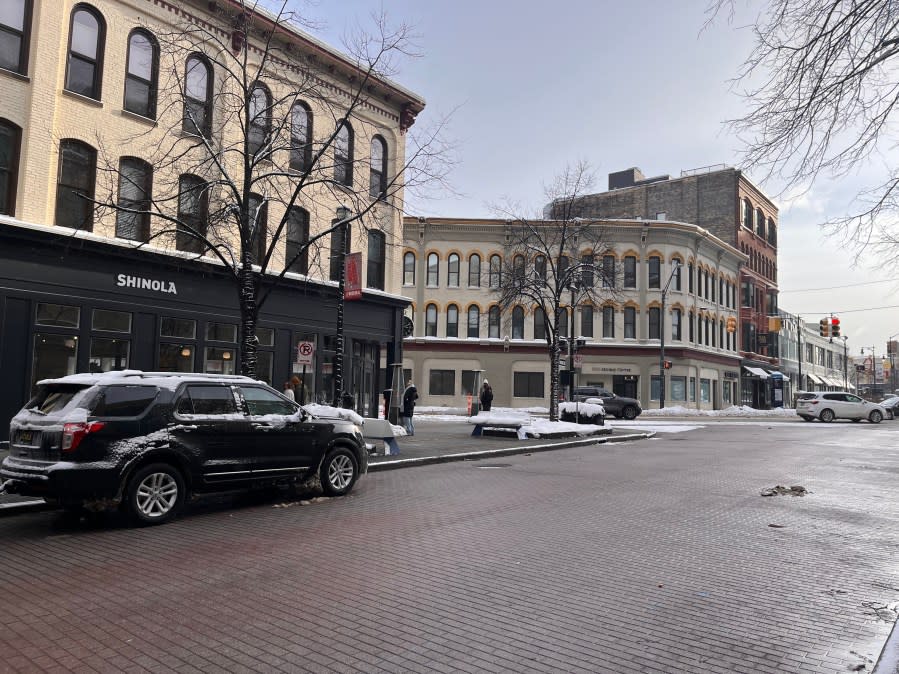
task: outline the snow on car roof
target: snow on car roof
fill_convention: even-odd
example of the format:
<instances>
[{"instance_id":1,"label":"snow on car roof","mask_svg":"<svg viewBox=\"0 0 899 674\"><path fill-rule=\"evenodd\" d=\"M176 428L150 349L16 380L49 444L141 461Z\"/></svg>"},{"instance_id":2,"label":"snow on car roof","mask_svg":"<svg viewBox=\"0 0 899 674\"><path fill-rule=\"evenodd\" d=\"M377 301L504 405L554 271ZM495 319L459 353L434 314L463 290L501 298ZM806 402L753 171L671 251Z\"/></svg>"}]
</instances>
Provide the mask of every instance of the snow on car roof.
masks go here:
<instances>
[{"instance_id":1,"label":"snow on car roof","mask_svg":"<svg viewBox=\"0 0 899 674\"><path fill-rule=\"evenodd\" d=\"M149 384L162 388L174 390L184 381L198 381L207 380L213 382L261 383L249 377L238 375L227 375L175 372L148 372L137 370L122 370L99 373L79 373L58 378L39 380L37 385L63 384L91 386L101 384Z\"/></svg>"}]
</instances>

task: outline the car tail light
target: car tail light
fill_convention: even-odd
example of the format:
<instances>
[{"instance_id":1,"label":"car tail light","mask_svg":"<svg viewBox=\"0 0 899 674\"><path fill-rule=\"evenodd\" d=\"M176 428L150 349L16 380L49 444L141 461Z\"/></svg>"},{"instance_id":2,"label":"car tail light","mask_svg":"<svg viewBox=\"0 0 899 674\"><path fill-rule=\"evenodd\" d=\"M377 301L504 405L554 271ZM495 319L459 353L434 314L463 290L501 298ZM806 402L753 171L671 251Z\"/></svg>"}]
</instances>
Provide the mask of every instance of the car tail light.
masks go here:
<instances>
[{"instance_id":1,"label":"car tail light","mask_svg":"<svg viewBox=\"0 0 899 674\"><path fill-rule=\"evenodd\" d=\"M819 403L821 401L817 400L812 400L808 403L814 405Z\"/></svg>"},{"instance_id":2,"label":"car tail light","mask_svg":"<svg viewBox=\"0 0 899 674\"><path fill-rule=\"evenodd\" d=\"M94 422L67 423L63 425L62 452L74 452L86 435L101 430L106 423L94 421Z\"/></svg>"}]
</instances>

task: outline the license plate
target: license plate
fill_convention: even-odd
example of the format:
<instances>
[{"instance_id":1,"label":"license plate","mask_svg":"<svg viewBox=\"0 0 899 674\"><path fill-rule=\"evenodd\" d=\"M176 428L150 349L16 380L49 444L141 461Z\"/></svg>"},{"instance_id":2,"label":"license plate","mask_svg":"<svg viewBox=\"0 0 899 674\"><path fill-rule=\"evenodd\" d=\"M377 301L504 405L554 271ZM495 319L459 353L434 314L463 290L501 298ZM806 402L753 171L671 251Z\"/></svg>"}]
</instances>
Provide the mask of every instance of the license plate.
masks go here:
<instances>
[{"instance_id":1,"label":"license plate","mask_svg":"<svg viewBox=\"0 0 899 674\"><path fill-rule=\"evenodd\" d=\"M26 445L32 445L38 434L34 431L30 430L23 430L19 431L18 438L18 443Z\"/></svg>"}]
</instances>

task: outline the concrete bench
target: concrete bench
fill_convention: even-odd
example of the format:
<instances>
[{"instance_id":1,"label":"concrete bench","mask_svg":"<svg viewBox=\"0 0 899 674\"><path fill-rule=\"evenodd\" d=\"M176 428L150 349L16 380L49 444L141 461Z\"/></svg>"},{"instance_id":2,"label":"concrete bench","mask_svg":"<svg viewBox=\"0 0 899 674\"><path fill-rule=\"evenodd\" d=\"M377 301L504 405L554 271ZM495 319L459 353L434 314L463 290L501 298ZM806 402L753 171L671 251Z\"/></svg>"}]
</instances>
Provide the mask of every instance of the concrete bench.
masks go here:
<instances>
[{"instance_id":1,"label":"concrete bench","mask_svg":"<svg viewBox=\"0 0 899 674\"><path fill-rule=\"evenodd\" d=\"M388 420L371 418L365 418L363 423L362 430L364 439L380 440L384 442L385 448L385 455L397 455L401 452L399 446L395 439L393 428Z\"/></svg>"},{"instance_id":2,"label":"concrete bench","mask_svg":"<svg viewBox=\"0 0 899 674\"><path fill-rule=\"evenodd\" d=\"M471 434L472 437L482 436L485 429L492 429L508 431L515 434L519 440L524 440L528 438L522 427L529 424L530 420L525 418L515 421L508 419L491 419L489 415L478 415L469 418L469 423L475 426Z\"/></svg>"}]
</instances>

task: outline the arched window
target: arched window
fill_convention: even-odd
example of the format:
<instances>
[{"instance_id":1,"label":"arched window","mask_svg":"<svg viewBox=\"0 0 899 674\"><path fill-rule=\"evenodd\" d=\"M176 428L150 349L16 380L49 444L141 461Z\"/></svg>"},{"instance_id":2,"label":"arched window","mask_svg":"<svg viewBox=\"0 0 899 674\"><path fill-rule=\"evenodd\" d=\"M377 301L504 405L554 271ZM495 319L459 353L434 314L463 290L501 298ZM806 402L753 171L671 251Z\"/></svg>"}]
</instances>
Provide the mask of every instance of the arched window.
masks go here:
<instances>
[{"instance_id":1,"label":"arched window","mask_svg":"<svg viewBox=\"0 0 899 674\"><path fill-rule=\"evenodd\" d=\"M603 327L602 334L603 338L615 338L615 310L614 306L608 305L603 307L602 311Z\"/></svg>"},{"instance_id":2,"label":"arched window","mask_svg":"<svg viewBox=\"0 0 899 674\"><path fill-rule=\"evenodd\" d=\"M481 283L481 260L480 256L476 254L472 254L469 258L469 262L468 283L469 287L480 287Z\"/></svg>"},{"instance_id":3,"label":"arched window","mask_svg":"<svg viewBox=\"0 0 899 674\"><path fill-rule=\"evenodd\" d=\"M255 194L251 194L249 198L248 208L249 224L249 232L253 254L253 259L256 264L262 265L267 252L267 215L268 203L261 195Z\"/></svg>"},{"instance_id":4,"label":"arched window","mask_svg":"<svg viewBox=\"0 0 899 674\"><path fill-rule=\"evenodd\" d=\"M581 278L580 280L583 287L592 288L595 283L595 256L592 254L583 254L580 261L581 267Z\"/></svg>"},{"instance_id":5,"label":"arched window","mask_svg":"<svg viewBox=\"0 0 899 674\"><path fill-rule=\"evenodd\" d=\"M15 215L18 170L21 138L21 128L5 119L0 119L0 213L7 215Z\"/></svg>"},{"instance_id":6,"label":"arched window","mask_svg":"<svg viewBox=\"0 0 899 674\"><path fill-rule=\"evenodd\" d=\"M352 186L353 182L353 131L351 125L346 121L342 121L334 142L334 180L339 184L348 186Z\"/></svg>"},{"instance_id":7,"label":"arched window","mask_svg":"<svg viewBox=\"0 0 899 674\"><path fill-rule=\"evenodd\" d=\"M66 80L66 90L91 98L99 100L101 95L103 57L105 38L105 23L98 11L86 4L78 4L73 10L71 20Z\"/></svg>"},{"instance_id":8,"label":"arched window","mask_svg":"<svg viewBox=\"0 0 899 674\"><path fill-rule=\"evenodd\" d=\"M500 308L495 305L490 307L488 314L488 338L500 338L500 317L501 315Z\"/></svg>"},{"instance_id":9,"label":"arched window","mask_svg":"<svg viewBox=\"0 0 899 674\"><path fill-rule=\"evenodd\" d=\"M153 169L149 163L134 157L124 157L120 160L118 192L118 206L123 209L116 212L116 237L147 242L150 235L150 216L149 212L152 190Z\"/></svg>"},{"instance_id":10,"label":"arched window","mask_svg":"<svg viewBox=\"0 0 899 674\"><path fill-rule=\"evenodd\" d=\"M299 207L291 207L288 214L286 252L286 262L289 271L302 274L308 274L309 245L309 223L310 219L309 212Z\"/></svg>"},{"instance_id":11,"label":"arched window","mask_svg":"<svg viewBox=\"0 0 899 674\"><path fill-rule=\"evenodd\" d=\"M460 256L455 253L451 253L447 259L447 285L450 287L459 287L460 269Z\"/></svg>"},{"instance_id":12,"label":"arched window","mask_svg":"<svg viewBox=\"0 0 899 674\"><path fill-rule=\"evenodd\" d=\"M723 318L719 323L719 344L721 348L725 348L725 324Z\"/></svg>"},{"instance_id":13,"label":"arched window","mask_svg":"<svg viewBox=\"0 0 899 674\"><path fill-rule=\"evenodd\" d=\"M536 275L538 279L545 282L547 277L547 268L546 257L542 255L538 255L535 259L534 266Z\"/></svg>"},{"instance_id":14,"label":"arched window","mask_svg":"<svg viewBox=\"0 0 899 674\"><path fill-rule=\"evenodd\" d=\"M124 109L147 118L155 118L156 112L159 48L157 41L153 35L143 29L135 29L129 36L128 45L124 100Z\"/></svg>"},{"instance_id":15,"label":"arched window","mask_svg":"<svg viewBox=\"0 0 899 674\"><path fill-rule=\"evenodd\" d=\"M313 119L312 112L304 102L298 102L292 107L291 116L291 133L290 168L299 171L307 171L311 167L312 155L312 139Z\"/></svg>"},{"instance_id":16,"label":"arched window","mask_svg":"<svg viewBox=\"0 0 899 674\"><path fill-rule=\"evenodd\" d=\"M427 286L436 287L439 285L439 259L437 254L432 252L427 255Z\"/></svg>"},{"instance_id":17,"label":"arched window","mask_svg":"<svg viewBox=\"0 0 899 674\"><path fill-rule=\"evenodd\" d=\"M761 209L757 208L755 212L755 230L757 235L763 239L765 239L765 217Z\"/></svg>"},{"instance_id":18,"label":"arched window","mask_svg":"<svg viewBox=\"0 0 899 674\"><path fill-rule=\"evenodd\" d=\"M695 313L691 310L688 317L688 334L690 343L695 342L695 331L694 333L695 325Z\"/></svg>"},{"instance_id":19,"label":"arched window","mask_svg":"<svg viewBox=\"0 0 899 674\"><path fill-rule=\"evenodd\" d=\"M513 276L515 280L519 281L523 279L525 275L525 259L523 255L516 255L513 260Z\"/></svg>"},{"instance_id":20,"label":"arched window","mask_svg":"<svg viewBox=\"0 0 899 674\"><path fill-rule=\"evenodd\" d=\"M367 283L367 287L370 288L383 290L385 286L386 254L386 236L384 232L377 230L369 230L368 235Z\"/></svg>"},{"instance_id":21,"label":"arched window","mask_svg":"<svg viewBox=\"0 0 899 674\"><path fill-rule=\"evenodd\" d=\"M200 237L205 236L208 210L208 203L207 184L200 178L193 175L181 175L179 181L178 220L176 240L176 246L178 250L197 253L201 253L205 248L205 242Z\"/></svg>"},{"instance_id":22,"label":"arched window","mask_svg":"<svg viewBox=\"0 0 899 674\"><path fill-rule=\"evenodd\" d=\"M649 339L660 339L660 319L661 313L659 307L650 307L648 313L648 335Z\"/></svg>"},{"instance_id":23,"label":"arched window","mask_svg":"<svg viewBox=\"0 0 899 674\"><path fill-rule=\"evenodd\" d=\"M671 313L671 338L675 341L682 341L682 311L678 308L674 308Z\"/></svg>"},{"instance_id":24,"label":"arched window","mask_svg":"<svg viewBox=\"0 0 899 674\"><path fill-rule=\"evenodd\" d=\"M717 343L716 326L716 322L713 318L710 320L711 332L711 343L710 341L712 347L716 347Z\"/></svg>"},{"instance_id":25,"label":"arched window","mask_svg":"<svg viewBox=\"0 0 899 674\"><path fill-rule=\"evenodd\" d=\"M511 339L524 339L524 309L520 306L513 307L511 325Z\"/></svg>"},{"instance_id":26,"label":"arched window","mask_svg":"<svg viewBox=\"0 0 899 674\"><path fill-rule=\"evenodd\" d=\"M480 336L479 328L480 322L480 311L478 305L471 305L468 310L468 325L467 336L470 338L479 338Z\"/></svg>"},{"instance_id":27,"label":"arched window","mask_svg":"<svg viewBox=\"0 0 899 674\"><path fill-rule=\"evenodd\" d=\"M777 246L777 234L775 222L770 218L768 219L767 234L767 242L773 246Z\"/></svg>"},{"instance_id":28,"label":"arched window","mask_svg":"<svg viewBox=\"0 0 899 674\"><path fill-rule=\"evenodd\" d=\"M59 166L57 188L55 223L60 226L92 231L94 208L92 201L94 197L96 166L96 150L83 142L75 140L61 140L60 145Z\"/></svg>"},{"instance_id":29,"label":"arched window","mask_svg":"<svg viewBox=\"0 0 899 674\"><path fill-rule=\"evenodd\" d=\"M488 286L491 288L499 288L501 281L501 259L499 255L495 254L490 257L489 263Z\"/></svg>"},{"instance_id":30,"label":"arched window","mask_svg":"<svg viewBox=\"0 0 899 674\"><path fill-rule=\"evenodd\" d=\"M209 137L211 129L212 109L212 90L213 86L212 69L206 57L198 54L193 54L186 59L184 101L182 129L185 133L198 134Z\"/></svg>"},{"instance_id":31,"label":"arched window","mask_svg":"<svg viewBox=\"0 0 899 674\"><path fill-rule=\"evenodd\" d=\"M450 304L447 308L446 337L458 337L458 325L459 313L458 306L454 304Z\"/></svg>"},{"instance_id":32,"label":"arched window","mask_svg":"<svg viewBox=\"0 0 899 674\"><path fill-rule=\"evenodd\" d=\"M387 148L385 140L379 136L375 136L372 140L370 155L370 197L376 199L384 199L386 195L387 183Z\"/></svg>"},{"instance_id":33,"label":"arched window","mask_svg":"<svg viewBox=\"0 0 899 674\"><path fill-rule=\"evenodd\" d=\"M426 306L425 329L425 336L430 336L437 337L437 307L433 303Z\"/></svg>"},{"instance_id":34,"label":"arched window","mask_svg":"<svg viewBox=\"0 0 899 674\"><path fill-rule=\"evenodd\" d=\"M5 2L0 15L0 68L26 75L32 19L32 0L18 0L11 2Z\"/></svg>"},{"instance_id":35,"label":"arched window","mask_svg":"<svg viewBox=\"0 0 899 674\"><path fill-rule=\"evenodd\" d=\"M247 141L249 153L254 156L269 145L272 121L271 112L271 96L267 88L260 84L256 84L251 91L249 105L250 122Z\"/></svg>"},{"instance_id":36,"label":"arched window","mask_svg":"<svg viewBox=\"0 0 899 674\"><path fill-rule=\"evenodd\" d=\"M753 212L753 208L751 203L748 198L744 198L742 202L742 216L741 223L743 227L751 231L753 228L752 216Z\"/></svg>"},{"instance_id":37,"label":"arched window","mask_svg":"<svg viewBox=\"0 0 899 674\"><path fill-rule=\"evenodd\" d=\"M661 288L661 258L657 256L650 256L648 260L648 288Z\"/></svg>"},{"instance_id":38,"label":"arched window","mask_svg":"<svg viewBox=\"0 0 899 674\"><path fill-rule=\"evenodd\" d=\"M548 339L548 333L546 323L546 318L544 310L540 307L534 308L533 331L533 340Z\"/></svg>"},{"instance_id":39,"label":"arched window","mask_svg":"<svg viewBox=\"0 0 899 674\"><path fill-rule=\"evenodd\" d=\"M405 252L403 260L403 285L414 285L415 283L416 259L415 254L411 252Z\"/></svg>"}]
</instances>

